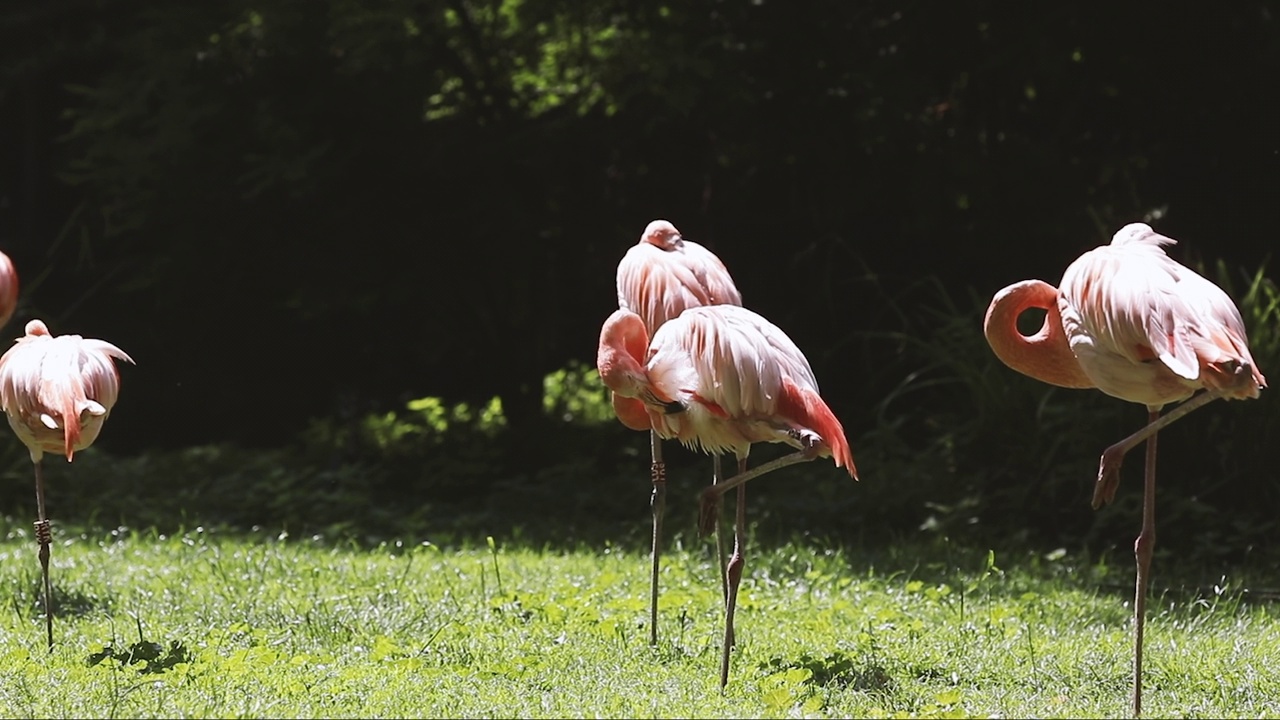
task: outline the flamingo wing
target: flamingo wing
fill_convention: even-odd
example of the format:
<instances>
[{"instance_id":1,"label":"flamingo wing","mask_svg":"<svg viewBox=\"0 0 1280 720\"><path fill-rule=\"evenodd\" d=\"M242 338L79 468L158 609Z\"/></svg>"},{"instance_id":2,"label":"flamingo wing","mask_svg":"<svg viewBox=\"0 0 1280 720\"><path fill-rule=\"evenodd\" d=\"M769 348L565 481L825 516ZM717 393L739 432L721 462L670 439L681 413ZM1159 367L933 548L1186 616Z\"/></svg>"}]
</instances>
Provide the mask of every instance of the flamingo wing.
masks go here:
<instances>
[{"instance_id":1,"label":"flamingo wing","mask_svg":"<svg viewBox=\"0 0 1280 720\"><path fill-rule=\"evenodd\" d=\"M681 247L686 263L707 295L708 301L703 305L717 305L722 304L738 306L742 305L741 295L726 267L719 257L698 243L686 240L682 242Z\"/></svg>"},{"instance_id":2,"label":"flamingo wing","mask_svg":"<svg viewBox=\"0 0 1280 720\"><path fill-rule=\"evenodd\" d=\"M52 341L47 337L28 337L18 338L13 346L0 357L0 406L11 415L16 413L23 416L38 414L44 352L43 344Z\"/></svg>"},{"instance_id":3,"label":"flamingo wing","mask_svg":"<svg viewBox=\"0 0 1280 720\"><path fill-rule=\"evenodd\" d=\"M682 243L682 250L665 251L643 241L629 249L619 264L617 272L617 290L619 307L636 312L644 321L651 333L688 308L723 303L741 304L741 297L723 264L711 253L691 242Z\"/></svg>"},{"instance_id":4,"label":"flamingo wing","mask_svg":"<svg viewBox=\"0 0 1280 720\"><path fill-rule=\"evenodd\" d=\"M1177 241L1153 232L1146 225L1134 224L1119 231L1111 245L1099 247L1081 256L1063 275L1060 302L1064 327L1086 372L1111 376L1098 378L1099 387L1110 394L1154 406L1186 397L1200 387L1223 389L1234 396L1257 397L1257 386L1266 384L1250 357L1242 319L1232 300L1219 287L1167 256L1162 247ZM1155 360L1168 372L1149 366Z\"/></svg>"},{"instance_id":5,"label":"flamingo wing","mask_svg":"<svg viewBox=\"0 0 1280 720\"><path fill-rule=\"evenodd\" d=\"M731 305L737 313L718 306L690 308L677 319L670 321L654 334L648 366L650 379L662 394L684 402L695 401L714 408L715 414L737 418L772 415L775 411L784 367L756 322L757 315L751 311Z\"/></svg>"},{"instance_id":6,"label":"flamingo wing","mask_svg":"<svg viewBox=\"0 0 1280 720\"><path fill-rule=\"evenodd\" d=\"M1143 363L1158 357L1181 377L1191 380L1196 378L1194 362L1188 362L1188 348L1181 343L1177 329L1181 304L1178 300L1178 267L1158 246L1143 244L1100 247L1086 253L1068 267L1060 286L1064 323L1077 354L1091 350L1117 355L1131 363Z\"/></svg>"},{"instance_id":7,"label":"flamingo wing","mask_svg":"<svg viewBox=\"0 0 1280 720\"><path fill-rule=\"evenodd\" d=\"M84 339L77 336L70 336L79 339L76 349L78 372L83 384L86 398L100 404L108 412L118 399L120 384L120 375L113 359L135 364L130 356L112 343L96 339Z\"/></svg>"},{"instance_id":8,"label":"flamingo wing","mask_svg":"<svg viewBox=\"0 0 1280 720\"><path fill-rule=\"evenodd\" d=\"M118 397L119 376L112 358L133 362L127 354L109 342L72 335L50 337L45 330L19 339L0 359L0 405L7 414L11 427L32 453L34 461L45 451L63 452L70 461L75 451L93 443Z\"/></svg>"},{"instance_id":9,"label":"flamingo wing","mask_svg":"<svg viewBox=\"0 0 1280 720\"><path fill-rule=\"evenodd\" d=\"M717 305L690 309L658 330L653 339L648 367L649 379L661 394L673 398L687 408L685 413L661 416L667 432L688 444L697 443L710 452L732 451L743 458L752 442L783 442L798 446L805 433L818 436L837 463L854 473L851 454L840 423L818 395L816 380L805 356L781 330L751 310L732 305Z\"/></svg>"}]
</instances>

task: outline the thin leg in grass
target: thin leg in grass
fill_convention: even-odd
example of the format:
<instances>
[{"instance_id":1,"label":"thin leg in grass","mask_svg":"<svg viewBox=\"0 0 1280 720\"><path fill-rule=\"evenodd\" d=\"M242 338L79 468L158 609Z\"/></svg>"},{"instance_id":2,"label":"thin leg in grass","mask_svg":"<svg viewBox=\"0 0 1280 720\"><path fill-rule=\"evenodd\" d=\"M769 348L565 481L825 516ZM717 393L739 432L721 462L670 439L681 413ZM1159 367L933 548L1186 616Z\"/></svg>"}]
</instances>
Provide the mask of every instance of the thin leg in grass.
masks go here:
<instances>
[{"instance_id":1,"label":"thin leg in grass","mask_svg":"<svg viewBox=\"0 0 1280 720\"><path fill-rule=\"evenodd\" d=\"M656 646L657 642L659 581L660 553L662 521L665 504L666 483L665 470L661 446L661 440L656 431L651 430L651 476L653 488L651 499L651 505L653 521L652 548L650 645Z\"/></svg>"},{"instance_id":2,"label":"thin leg in grass","mask_svg":"<svg viewBox=\"0 0 1280 720\"><path fill-rule=\"evenodd\" d=\"M38 519L35 525L36 538L39 545L38 557L42 568L42 576L44 591L44 606L46 618L47 634L47 639L49 650L53 649L53 612L51 602L51 584L49 574L49 563L51 540L51 531L50 524L47 518L42 475L42 465L40 461L34 461L38 515Z\"/></svg>"},{"instance_id":3,"label":"thin leg in grass","mask_svg":"<svg viewBox=\"0 0 1280 720\"><path fill-rule=\"evenodd\" d=\"M1150 564L1156 539L1155 526L1155 489L1157 434L1153 432L1146 440L1146 448L1142 529L1134 545L1137 568L1134 609L1135 640L1134 661L1133 710L1135 719L1141 716L1142 675L1142 661L1144 637L1145 606L1148 593ZM1149 421L1153 424L1158 418L1159 410L1150 410Z\"/></svg>"},{"instance_id":4,"label":"thin leg in grass","mask_svg":"<svg viewBox=\"0 0 1280 720\"><path fill-rule=\"evenodd\" d=\"M720 670L720 686L723 691L727 684L731 649L735 643L734 622L737 596L745 563L743 552L745 541L745 484L739 484L735 506L734 541L734 549L727 568L728 584L725 621L725 629ZM746 473L746 459L738 459L738 475Z\"/></svg>"},{"instance_id":5,"label":"thin leg in grass","mask_svg":"<svg viewBox=\"0 0 1280 720\"><path fill-rule=\"evenodd\" d=\"M727 604L728 601L728 586L726 570L726 559L723 546L719 517L717 512L714 533L717 559L722 583L722 596ZM717 484L722 480L721 459L719 454L713 456L713 485Z\"/></svg>"},{"instance_id":6,"label":"thin leg in grass","mask_svg":"<svg viewBox=\"0 0 1280 720\"><path fill-rule=\"evenodd\" d=\"M727 480L705 488L700 495L699 522L700 533L704 536L716 528L718 524L721 497L727 490L743 487L746 482L777 469L801 462L813 460L816 455L810 451L802 450L765 463L748 472L745 468L745 460L740 461L738 474ZM737 510L739 519L735 524L735 545L734 556L728 564L727 573L729 589L726 600L726 628L725 641L722 653L721 682L722 691L727 683L728 651L733 642L731 618L735 607L737 588L741 578L742 564L740 552L742 535L745 523L745 504L743 496L739 493Z\"/></svg>"},{"instance_id":7,"label":"thin leg in grass","mask_svg":"<svg viewBox=\"0 0 1280 720\"><path fill-rule=\"evenodd\" d=\"M1107 448L1103 453L1100 460L1099 471L1092 502L1092 508L1097 509L1113 500L1118 485L1120 468L1125 454L1140 443L1160 430L1194 410L1222 396L1220 393L1206 391L1185 401L1162 416L1159 415L1158 408L1149 408L1149 418L1156 418L1137 432Z\"/></svg>"}]
</instances>

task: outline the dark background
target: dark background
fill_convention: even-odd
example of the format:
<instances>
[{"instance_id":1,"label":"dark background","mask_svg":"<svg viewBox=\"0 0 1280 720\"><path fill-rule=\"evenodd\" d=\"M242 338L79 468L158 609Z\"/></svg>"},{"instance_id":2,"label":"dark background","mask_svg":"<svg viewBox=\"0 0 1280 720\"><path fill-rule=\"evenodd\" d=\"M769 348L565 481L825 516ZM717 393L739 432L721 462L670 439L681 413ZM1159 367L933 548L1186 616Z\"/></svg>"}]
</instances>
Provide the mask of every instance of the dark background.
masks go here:
<instances>
[{"instance_id":1,"label":"dark background","mask_svg":"<svg viewBox=\"0 0 1280 720\"><path fill-rule=\"evenodd\" d=\"M649 220L661 217L722 256L750 307L779 324L803 348L851 439L874 431L872 409L913 367L874 334L896 328L885 299L928 278L957 300L957 313L979 312L996 289L1026 277L1057 282L1069 262L1128 222L1145 219L1180 242L1169 252L1184 263L1223 261L1237 277L1272 270L1280 192L1280 44L1274 3L793 1L507 0L278 0L176 3L129 0L9 0L0 11L0 245L15 261L23 283L22 304L7 333L38 315L54 330L108 339L134 356L100 448L119 456L226 441L245 448L278 448L306 432L309 419L389 411L423 395L478 403L500 395L521 463L545 467L542 377L574 360L592 365L600 323L615 308L615 265ZM1127 406L1127 429L1143 416Z\"/></svg>"}]
</instances>

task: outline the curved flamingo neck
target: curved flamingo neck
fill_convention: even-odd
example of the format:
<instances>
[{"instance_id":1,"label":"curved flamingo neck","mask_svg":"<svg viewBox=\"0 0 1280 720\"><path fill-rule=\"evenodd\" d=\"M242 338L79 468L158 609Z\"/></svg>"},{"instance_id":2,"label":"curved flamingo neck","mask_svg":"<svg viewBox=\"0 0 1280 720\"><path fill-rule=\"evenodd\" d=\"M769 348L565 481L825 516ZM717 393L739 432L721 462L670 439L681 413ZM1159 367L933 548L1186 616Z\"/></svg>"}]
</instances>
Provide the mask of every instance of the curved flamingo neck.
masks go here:
<instances>
[{"instance_id":1,"label":"curved flamingo neck","mask_svg":"<svg viewBox=\"0 0 1280 720\"><path fill-rule=\"evenodd\" d=\"M984 334L997 357L1011 368L1025 375L1056 386L1071 388L1094 388L1094 384L1083 371L1071 349L1063 327L1058 302L1058 289L1040 280L1027 280L1008 286L996 294L987 311L984 322ZM1039 331L1030 336L1025 336L1018 330L1017 319L1024 312L1031 309L1040 309L1046 312L1044 323Z\"/></svg>"},{"instance_id":2,"label":"curved flamingo neck","mask_svg":"<svg viewBox=\"0 0 1280 720\"><path fill-rule=\"evenodd\" d=\"M625 397L636 397L645 381L646 375L644 368L649 339L642 320L636 314L624 309L619 309L610 316L602 328L597 355L597 369L605 385L615 392Z\"/></svg>"}]
</instances>

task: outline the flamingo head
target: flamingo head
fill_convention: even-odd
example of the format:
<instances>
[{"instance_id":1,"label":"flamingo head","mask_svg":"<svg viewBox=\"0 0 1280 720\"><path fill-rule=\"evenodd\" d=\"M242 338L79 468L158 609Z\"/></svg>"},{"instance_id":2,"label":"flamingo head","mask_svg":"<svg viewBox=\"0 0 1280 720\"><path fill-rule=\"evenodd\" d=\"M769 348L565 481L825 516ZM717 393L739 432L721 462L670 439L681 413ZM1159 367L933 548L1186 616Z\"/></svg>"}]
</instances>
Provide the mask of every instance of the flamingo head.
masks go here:
<instances>
[{"instance_id":1,"label":"flamingo head","mask_svg":"<svg viewBox=\"0 0 1280 720\"><path fill-rule=\"evenodd\" d=\"M47 337L51 335L47 327L44 322L38 319L33 319L28 322L25 327L25 333L26 337L43 336Z\"/></svg>"},{"instance_id":2,"label":"flamingo head","mask_svg":"<svg viewBox=\"0 0 1280 720\"><path fill-rule=\"evenodd\" d=\"M647 242L663 250L672 250L679 246L682 241L682 236L671 222L660 219L649 223L641 237L641 242Z\"/></svg>"}]
</instances>

